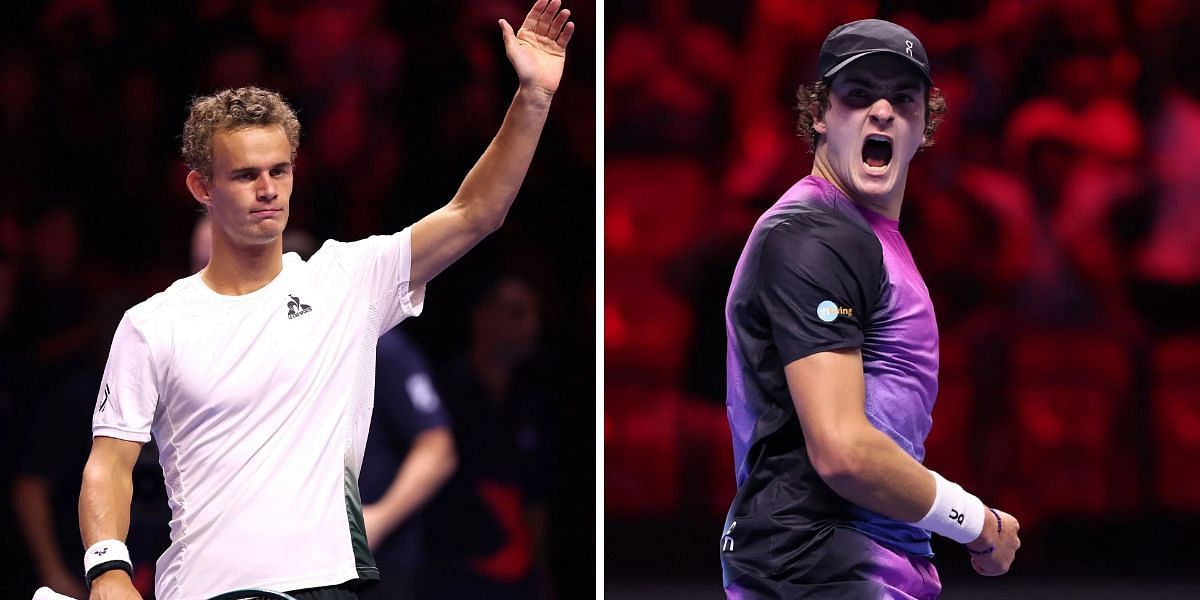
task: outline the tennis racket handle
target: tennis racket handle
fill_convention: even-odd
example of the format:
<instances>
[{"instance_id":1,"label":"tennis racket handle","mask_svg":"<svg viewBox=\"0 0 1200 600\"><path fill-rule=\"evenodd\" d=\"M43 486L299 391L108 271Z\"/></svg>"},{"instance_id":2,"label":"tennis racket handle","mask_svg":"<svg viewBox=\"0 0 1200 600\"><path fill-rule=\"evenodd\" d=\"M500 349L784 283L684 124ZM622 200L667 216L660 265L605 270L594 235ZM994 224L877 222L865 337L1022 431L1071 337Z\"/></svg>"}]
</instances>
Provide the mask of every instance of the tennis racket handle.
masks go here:
<instances>
[{"instance_id":1,"label":"tennis racket handle","mask_svg":"<svg viewBox=\"0 0 1200 600\"><path fill-rule=\"evenodd\" d=\"M32 600L76 600L74 598L55 592L49 588L44 586L36 590L33 596Z\"/></svg>"}]
</instances>

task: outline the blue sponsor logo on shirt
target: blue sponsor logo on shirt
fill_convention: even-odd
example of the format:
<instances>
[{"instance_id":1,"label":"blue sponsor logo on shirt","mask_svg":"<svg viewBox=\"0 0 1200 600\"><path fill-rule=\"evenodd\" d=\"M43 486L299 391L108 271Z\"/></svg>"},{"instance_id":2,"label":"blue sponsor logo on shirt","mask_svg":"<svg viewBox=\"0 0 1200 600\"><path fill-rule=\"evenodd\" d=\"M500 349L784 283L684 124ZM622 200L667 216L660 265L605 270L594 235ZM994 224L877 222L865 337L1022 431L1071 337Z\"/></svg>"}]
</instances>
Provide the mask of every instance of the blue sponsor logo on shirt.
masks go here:
<instances>
[{"instance_id":1,"label":"blue sponsor logo on shirt","mask_svg":"<svg viewBox=\"0 0 1200 600\"><path fill-rule=\"evenodd\" d=\"M825 300L818 304L816 312L818 318L825 322L832 322L842 315L849 317L853 315L853 309L849 308L840 308L834 302L829 300Z\"/></svg>"}]
</instances>

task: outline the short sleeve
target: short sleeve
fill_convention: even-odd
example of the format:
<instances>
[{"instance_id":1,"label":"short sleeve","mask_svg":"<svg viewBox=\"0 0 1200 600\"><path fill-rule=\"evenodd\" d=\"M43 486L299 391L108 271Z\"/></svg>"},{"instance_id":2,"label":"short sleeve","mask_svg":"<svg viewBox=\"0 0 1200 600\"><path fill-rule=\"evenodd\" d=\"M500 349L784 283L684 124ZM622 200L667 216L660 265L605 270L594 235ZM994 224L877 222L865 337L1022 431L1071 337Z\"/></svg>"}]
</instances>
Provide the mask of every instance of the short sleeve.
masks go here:
<instances>
[{"instance_id":1,"label":"short sleeve","mask_svg":"<svg viewBox=\"0 0 1200 600\"><path fill-rule=\"evenodd\" d=\"M824 351L860 347L882 283L883 270L881 246L870 232L831 216L806 214L793 217L776 225L766 236L760 257L760 299L769 321L774 342L785 365L806 356Z\"/></svg>"},{"instance_id":2,"label":"short sleeve","mask_svg":"<svg viewBox=\"0 0 1200 600\"><path fill-rule=\"evenodd\" d=\"M119 324L115 333L94 409L92 421L92 436L103 436L144 443L151 439L151 429L159 396L156 381L156 370L151 350L146 339L130 320L127 312Z\"/></svg>"},{"instance_id":3,"label":"short sleeve","mask_svg":"<svg viewBox=\"0 0 1200 600\"><path fill-rule=\"evenodd\" d=\"M380 367L377 373L376 396L376 410L383 410L390 427L407 439L411 440L424 431L438 427L449 426L449 421L441 400L426 366L418 357L407 352L385 351L385 346L380 344Z\"/></svg>"},{"instance_id":4,"label":"short sleeve","mask_svg":"<svg viewBox=\"0 0 1200 600\"><path fill-rule=\"evenodd\" d=\"M418 316L423 310L425 286L413 289L410 281L411 263L411 227L392 235L374 236L348 243L328 242L321 252L331 248L336 252L338 262L350 275L357 290L366 295L379 312L380 328L375 335L380 336L408 317Z\"/></svg>"}]
</instances>

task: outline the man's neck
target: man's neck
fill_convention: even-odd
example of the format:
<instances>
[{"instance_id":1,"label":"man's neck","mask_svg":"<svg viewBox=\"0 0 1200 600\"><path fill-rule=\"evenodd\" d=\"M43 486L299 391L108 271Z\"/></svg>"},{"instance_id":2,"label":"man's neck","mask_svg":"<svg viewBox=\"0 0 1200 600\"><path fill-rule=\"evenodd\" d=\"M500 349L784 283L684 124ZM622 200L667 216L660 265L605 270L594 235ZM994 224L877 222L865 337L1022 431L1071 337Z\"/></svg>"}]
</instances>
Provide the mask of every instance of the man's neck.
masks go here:
<instances>
[{"instance_id":1,"label":"man's neck","mask_svg":"<svg viewBox=\"0 0 1200 600\"><path fill-rule=\"evenodd\" d=\"M821 178L834 185L848 198L857 205L871 211L893 220L899 220L904 194L906 177L902 176L896 187L889 195L880 197L865 197L851 193L846 185L835 176L825 159L822 147L817 150L814 157L813 167L810 174Z\"/></svg>"},{"instance_id":2,"label":"man's neck","mask_svg":"<svg viewBox=\"0 0 1200 600\"><path fill-rule=\"evenodd\" d=\"M272 281L282 271L282 236L267 244L254 246L238 246L214 230L212 254L208 264L200 273L202 281L217 294L237 296L253 292L264 287Z\"/></svg>"}]
</instances>

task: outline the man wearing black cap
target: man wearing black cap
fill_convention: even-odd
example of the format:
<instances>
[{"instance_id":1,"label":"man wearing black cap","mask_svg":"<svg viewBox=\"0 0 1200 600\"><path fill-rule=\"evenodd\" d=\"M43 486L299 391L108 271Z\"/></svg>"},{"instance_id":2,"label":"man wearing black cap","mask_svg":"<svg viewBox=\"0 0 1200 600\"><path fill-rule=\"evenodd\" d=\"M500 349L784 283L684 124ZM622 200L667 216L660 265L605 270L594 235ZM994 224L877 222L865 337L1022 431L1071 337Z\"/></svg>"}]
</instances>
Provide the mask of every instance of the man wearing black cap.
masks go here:
<instances>
[{"instance_id":1,"label":"man wearing black cap","mask_svg":"<svg viewBox=\"0 0 1200 600\"><path fill-rule=\"evenodd\" d=\"M906 28L873 18L843 25L830 32L818 56L818 82L799 88L799 130L814 147L814 168L758 220L739 260L726 304L728 413L733 436L738 489L720 543L725 588L729 598L936 598L942 588L932 563L931 532L965 543L978 573L995 576L1007 571L1019 546L1017 521L921 465L937 389L938 335L931 299L898 228L909 163L919 148L929 144L946 105L932 83L927 56L919 40Z\"/></svg>"}]
</instances>

